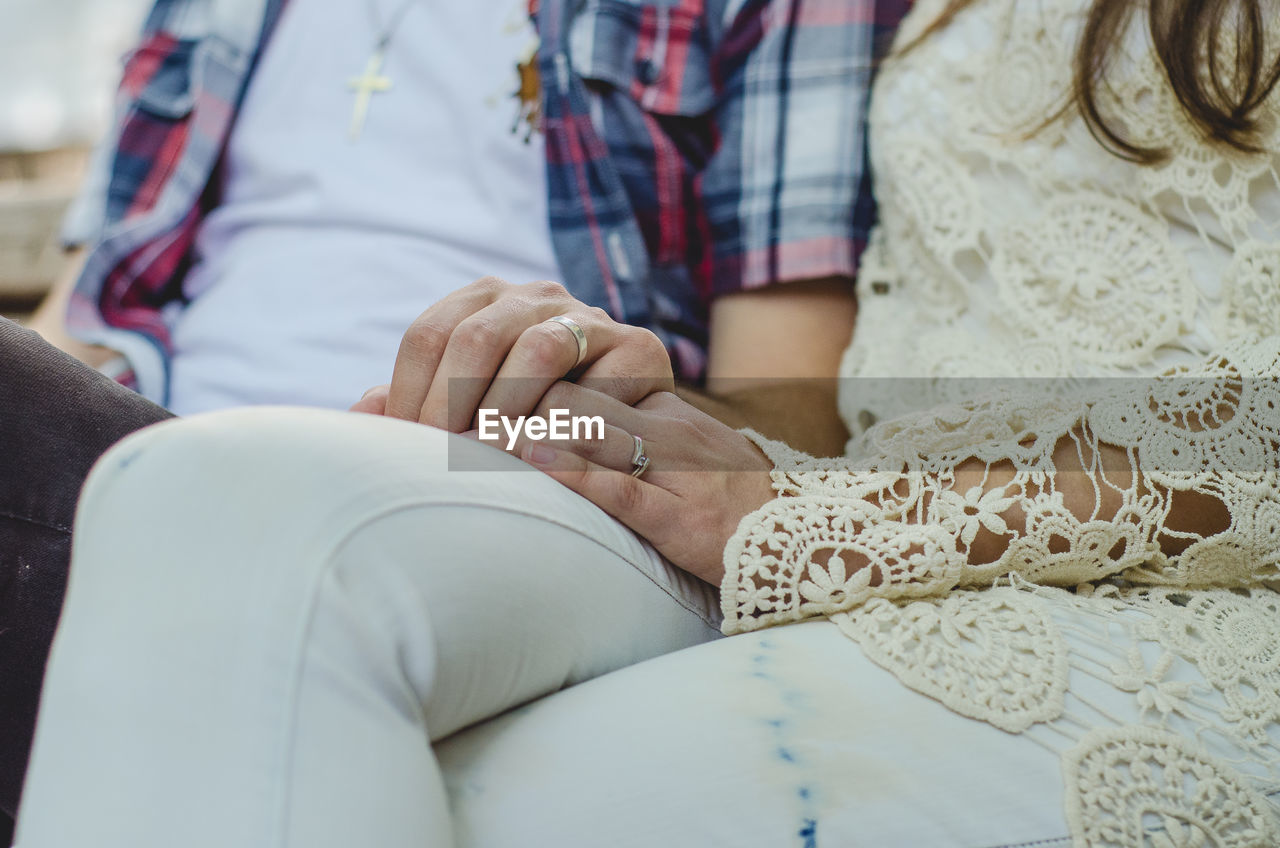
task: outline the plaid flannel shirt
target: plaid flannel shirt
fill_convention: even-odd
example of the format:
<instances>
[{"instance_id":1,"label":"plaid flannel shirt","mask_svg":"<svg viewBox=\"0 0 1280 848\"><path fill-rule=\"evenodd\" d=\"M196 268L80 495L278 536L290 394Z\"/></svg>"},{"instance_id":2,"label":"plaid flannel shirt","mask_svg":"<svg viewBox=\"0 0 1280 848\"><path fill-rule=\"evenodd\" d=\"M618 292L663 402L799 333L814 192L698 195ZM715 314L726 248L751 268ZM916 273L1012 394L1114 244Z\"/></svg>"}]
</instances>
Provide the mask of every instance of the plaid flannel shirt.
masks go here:
<instances>
[{"instance_id":1,"label":"plaid flannel shirt","mask_svg":"<svg viewBox=\"0 0 1280 848\"><path fill-rule=\"evenodd\" d=\"M715 295L794 280L853 274L875 214L865 151L865 116L874 56L896 27L911 0L532 0L530 10L538 31L551 235L565 284L577 298L606 309L617 320L650 327L670 349L679 375L696 380L704 370L707 305ZM145 24L142 43L126 58L114 132L99 146L88 182L65 221L64 242L93 245L67 311L68 325L77 337L122 351L132 370L122 379L161 404L167 400L171 329L189 301L182 286L202 216L218 202L215 172L257 57L278 19L285 0L157 0Z\"/></svg>"}]
</instances>

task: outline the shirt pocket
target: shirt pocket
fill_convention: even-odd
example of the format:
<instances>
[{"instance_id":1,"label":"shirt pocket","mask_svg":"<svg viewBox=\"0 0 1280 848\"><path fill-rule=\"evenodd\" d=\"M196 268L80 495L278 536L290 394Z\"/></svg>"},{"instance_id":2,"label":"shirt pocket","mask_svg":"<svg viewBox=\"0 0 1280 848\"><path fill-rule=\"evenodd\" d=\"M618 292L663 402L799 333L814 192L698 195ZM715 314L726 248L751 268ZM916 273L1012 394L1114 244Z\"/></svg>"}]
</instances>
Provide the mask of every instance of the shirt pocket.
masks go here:
<instances>
[{"instance_id":1,"label":"shirt pocket","mask_svg":"<svg viewBox=\"0 0 1280 848\"><path fill-rule=\"evenodd\" d=\"M711 110L717 99L711 67L710 34L700 5L686 0L648 0L586 0L570 30L569 49L575 72L590 84L601 84L630 95L645 111L667 115L696 116Z\"/></svg>"},{"instance_id":2,"label":"shirt pocket","mask_svg":"<svg viewBox=\"0 0 1280 848\"><path fill-rule=\"evenodd\" d=\"M193 109L195 101L194 66L199 40L180 40L166 34L154 34L126 56L120 93L127 104L156 117L176 120L186 117Z\"/></svg>"},{"instance_id":3,"label":"shirt pocket","mask_svg":"<svg viewBox=\"0 0 1280 848\"><path fill-rule=\"evenodd\" d=\"M194 70L199 42L194 40L180 40L159 32L151 36L126 56L117 102L116 154L107 185L107 220L115 222L128 222L152 211L187 150L198 85Z\"/></svg>"}]
</instances>

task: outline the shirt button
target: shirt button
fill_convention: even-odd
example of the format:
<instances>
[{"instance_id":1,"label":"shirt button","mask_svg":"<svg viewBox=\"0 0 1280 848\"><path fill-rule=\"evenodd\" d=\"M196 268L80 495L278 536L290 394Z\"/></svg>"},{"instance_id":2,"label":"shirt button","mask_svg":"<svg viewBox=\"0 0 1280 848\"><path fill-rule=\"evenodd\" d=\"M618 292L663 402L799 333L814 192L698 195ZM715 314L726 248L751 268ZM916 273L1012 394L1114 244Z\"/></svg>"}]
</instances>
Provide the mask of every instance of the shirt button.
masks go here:
<instances>
[{"instance_id":1,"label":"shirt button","mask_svg":"<svg viewBox=\"0 0 1280 848\"><path fill-rule=\"evenodd\" d=\"M650 59L644 59L637 62L636 71L637 78L641 84L648 86L657 82L661 75L661 69Z\"/></svg>"}]
</instances>

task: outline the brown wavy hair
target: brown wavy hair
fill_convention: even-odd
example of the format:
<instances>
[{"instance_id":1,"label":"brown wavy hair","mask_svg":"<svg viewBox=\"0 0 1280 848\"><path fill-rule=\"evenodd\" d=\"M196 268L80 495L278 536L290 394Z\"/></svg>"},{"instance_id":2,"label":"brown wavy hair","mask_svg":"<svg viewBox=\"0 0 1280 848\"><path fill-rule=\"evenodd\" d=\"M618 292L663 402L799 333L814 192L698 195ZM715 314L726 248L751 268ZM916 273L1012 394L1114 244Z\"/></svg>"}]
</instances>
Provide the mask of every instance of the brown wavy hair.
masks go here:
<instances>
[{"instance_id":1,"label":"brown wavy hair","mask_svg":"<svg viewBox=\"0 0 1280 848\"><path fill-rule=\"evenodd\" d=\"M1280 80L1280 50L1267 42L1267 15L1280 15L1280 5L1273 0L1147 0L1150 37L1172 90L1186 116L1205 138L1245 153L1262 153L1259 109ZM1063 108L1046 119L1044 126L1061 117L1072 104L1077 107L1094 137L1107 149L1128 160L1150 165L1168 157L1167 148L1142 146L1126 138L1100 111L1097 100L1113 53L1139 5L1139 0L1093 0L1074 58L1072 87ZM908 51L945 26L974 0L951 0L939 17L899 52ZM1233 34L1229 27L1234 28L1234 46L1224 50Z\"/></svg>"}]
</instances>

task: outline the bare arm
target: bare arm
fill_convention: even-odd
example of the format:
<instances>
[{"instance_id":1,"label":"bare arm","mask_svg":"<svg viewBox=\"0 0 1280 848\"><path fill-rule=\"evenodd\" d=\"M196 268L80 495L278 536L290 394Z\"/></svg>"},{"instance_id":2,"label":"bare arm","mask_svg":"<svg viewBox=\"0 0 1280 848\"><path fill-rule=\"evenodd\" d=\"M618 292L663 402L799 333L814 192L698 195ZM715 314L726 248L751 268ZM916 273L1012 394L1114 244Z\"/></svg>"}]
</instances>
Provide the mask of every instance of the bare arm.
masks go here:
<instances>
[{"instance_id":1,"label":"bare arm","mask_svg":"<svg viewBox=\"0 0 1280 848\"><path fill-rule=\"evenodd\" d=\"M818 456L840 454L848 435L836 412L835 377L839 360L850 336L856 310L849 279L839 278L792 283L720 297L712 306L708 391L674 386L669 360L651 331L614 323L603 312L574 301L562 287L543 282L520 287L486 277L437 302L413 323L402 342L391 384L372 388L351 409L362 412L393 415L460 431L466 428L478 403L512 416L529 413L544 392L574 367L575 346L566 343L565 330L545 325L546 317L567 314L583 327L590 341L592 361L578 379L631 406L655 392L677 391L689 404L731 426L752 428ZM504 399L492 394L456 405L457 420L446 421L440 417L450 377L476 377L484 374L503 376L522 375L523 379L492 382L524 391L529 397Z\"/></svg>"},{"instance_id":2,"label":"bare arm","mask_svg":"<svg viewBox=\"0 0 1280 848\"><path fill-rule=\"evenodd\" d=\"M64 266L50 291L27 323L29 327L39 333L46 341L96 369L119 354L115 351L105 347L86 344L72 337L67 331L64 319L70 295L83 268L88 251L83 248L77 248L67 254Z\"/></svg>"},{"instance_id":3,"label":"bare arm","mask_svg":"<svg viewBox=\"0 0 1280 848\"><path fill-rule=\"evenodd\" d=\"M711 305L708 379L705 392L682 386L677 393L692 405L734 427L751 426L762 433L817 456L833 456L842 453L848 434L838 414L836 403L836 377L840 358L849 341L857 311L850 280L842 277L785 284L723 296Z\"/></svg>"}]
</instances>

